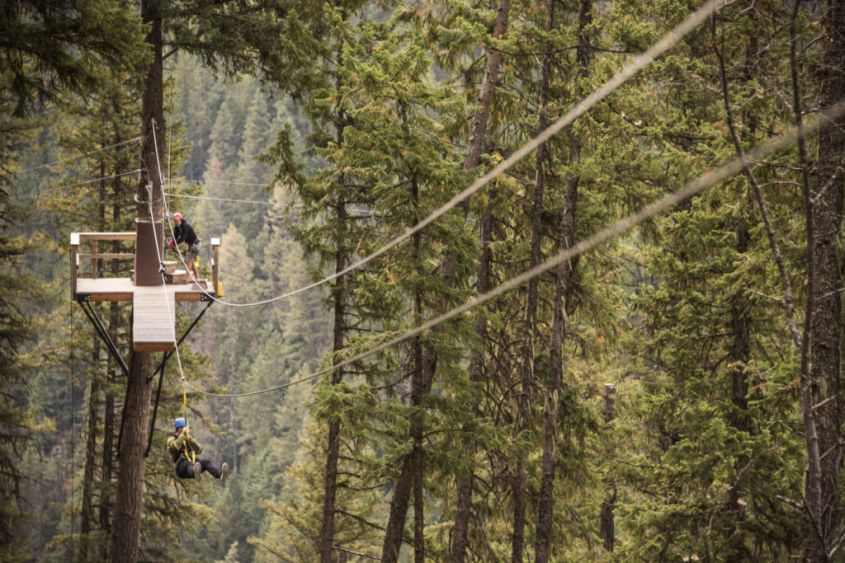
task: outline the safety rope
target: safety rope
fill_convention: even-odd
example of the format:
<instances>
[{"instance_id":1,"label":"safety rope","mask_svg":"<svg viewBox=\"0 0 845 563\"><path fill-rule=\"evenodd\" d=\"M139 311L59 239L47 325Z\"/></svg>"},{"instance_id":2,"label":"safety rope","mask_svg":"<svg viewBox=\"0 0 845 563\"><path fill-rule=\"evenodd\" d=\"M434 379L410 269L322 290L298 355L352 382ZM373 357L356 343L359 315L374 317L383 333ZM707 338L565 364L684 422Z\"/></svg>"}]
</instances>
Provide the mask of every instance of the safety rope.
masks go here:
<instances>
[{"instance_id":1,"label":"safety rope","mask_svg":"<svg viewBox=\"0 0 845 563\"><path fill-rule=\"evenodd\" d=\"M152 184L148 182L146 186L149 214L155 243L160 264L160 272L165 301L168 311L168 315L173 315L175 320L175 310L171 310L165 275L163 251L157 236L157 230L155 227L155 216L152 204L153 195L152 190ZM183 396L183 415L187 420L188 412L188 385L184 373L177 340L174 331L174 350L182 384ZM186 427L184 431L186 436L183 452L185 456L192 464L196 462L196 454L189 445L189 434ZM153 118L152 123L152 129L155 130L155 121Z\"/></svg>"},{"instance_id":2,"label":"safety rope","mask_svg":"<svg viewBox=\"0 0 845 563\"><path fill-rule=\"evenodd\" d=\"M149 211L150 220L159 261L159 271L161 278L166 307L168 311L168 315L173 315L175 320L175 310L171 310L167 287L165 274L163 250L158 238L157 230L155 226L155 215L152 204L153 197L152 188L152 183L148 182L145 187L148 195L147 200ZM174 328L174 349L183 389L183 399L184 415L187 419L188 410L187 395L188 387L183 368L177 339L176 338ZM151 124L156 155L158 161L158 148L156 140L155 131L156 124L153 118ZM159 162L159 177L162 178L161 171Z\"/></svg>"},{"instance_id":3,"label":"safety rope","mask_svg":"<svg viewBox=\"0 0 845 563\"><path fill-rule=\"evenodd\" d=\"M271 298L245 303L236 303L222 300L200 288L209 298L224 305L235 307L247 307L264 305L288 298L328 283L364 266L406 240L448 212L496 178L574 121L653 61L669 49L725 4L727 0L709 0L645 52L623 67L620 71L576 105L562 117L517 150L487 173L420 222L362 259L335 273L303 287ZM169 215L166 196L164 202L168 217ZM177 247L179 258L184 263L181 252ZM199 285L198 280L191 274L192 279ZM156 150L156 159L160 158Z\"/></svg>"},{"instance_id":4,"label":"safety rope","mask_svg":"<svg viewBox=\"0 0 845 563\"><path fill-rule=\"evenodd\" d=\"M437 317L404 332L366 351L324 369L285 384L255 391L239 393L212 393L191 385L193 390L204 395L215 397L243 397L257 395L279 390L320 377L366 358L403 341L418 335L440 324L491 300L513 289L571 259L582 254L677 205L711 186L736 174L745 168L759 162L766 157L791 145L799 139L812 135L825 128L835 124L836 120L845 114L845 102L826 109L811 122L804 124L802 128L792 127L780 136L751 150L716 169L702 175L678 190L667 195L617 222L570 248L562 250L558 254L487 292L477 296Z\"/></svg>"}]
</instances>

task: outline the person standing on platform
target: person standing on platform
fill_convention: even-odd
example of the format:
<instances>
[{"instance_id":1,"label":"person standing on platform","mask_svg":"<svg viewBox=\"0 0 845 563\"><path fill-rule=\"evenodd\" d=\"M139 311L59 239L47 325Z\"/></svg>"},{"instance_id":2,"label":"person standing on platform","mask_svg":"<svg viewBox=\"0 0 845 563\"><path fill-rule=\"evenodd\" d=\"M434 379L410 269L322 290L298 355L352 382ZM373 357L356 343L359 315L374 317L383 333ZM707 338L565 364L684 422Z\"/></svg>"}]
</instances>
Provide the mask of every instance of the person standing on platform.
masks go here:
<instances>
[{"instance_id":1,"label":"person standing on platform","mask_svg":"<svg viewBox=\"0 0 845 563\"><path fill-rule=\"evenodd\" d=\"M191 226L185 220L181 213L177 212L172 215L175 225L174 234L176 239L169 239L169 248L174 251L177 245L183 243L187 244L187 250L184 255L187 268L192 272L195 281L199 281L199 275L195 265L195 261L199 254L200 240Z\"/></svg>"}]
</instances>

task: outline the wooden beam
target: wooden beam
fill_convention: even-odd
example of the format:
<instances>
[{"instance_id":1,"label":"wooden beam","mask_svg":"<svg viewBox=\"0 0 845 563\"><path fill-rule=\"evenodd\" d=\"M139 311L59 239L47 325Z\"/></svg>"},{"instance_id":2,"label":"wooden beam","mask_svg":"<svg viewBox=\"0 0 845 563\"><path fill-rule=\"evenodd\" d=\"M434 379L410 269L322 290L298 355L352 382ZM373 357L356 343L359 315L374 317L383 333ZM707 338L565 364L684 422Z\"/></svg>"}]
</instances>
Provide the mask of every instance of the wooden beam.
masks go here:
<instances>
[{"instance_id":1,"label":"wooden beam","mask_svg":"<svg viewBox=\"0 0 845 563\"><path fill-rule=\"evenodd\" d=\"M72 233L70 241L70 267L71 289L72 299L76 299L77 287L78 255L79 238L77 233Z\"/></svg>"},{"instance_id":2,"label":"wooden beam","mask_svg":"<svg viewBox=\"0 0 845 563\"><path fill-rule=\"evenodd\" d=\"M134 253L102 253L98 254L88 253L79 253L78 256L82 259L86 259L94 257L105 259L130 260L134 259Z\"/></svg>"},{"instance_id":3,"label":"wooden beam","mask_svg":"<svg viewBox=\"0 0 845 563\"><path fill-rule=\"evenodd\" d=\"M104 302L130 302L133 298L133 292L127 293L93 293L89 294L89 301Z\"/></svg>"},{"instance_id":4,"label":"wooden beam","mask_svg":"<svg viewBox=\"0 0 845 563\"><path fill-rule=\"evenodd\" d=\"M219 256L220 238L211 238L212 252L212 287L210 293L217 297L221 297L218 295L219 281Z\"/></svg>"},{"instance_id":5,"label":"wooden beam","mask_svg":"<svg viewBox=\"0 0 845 563\"><path fill-rule=\"evenodd\" d=\"M72 233L77 236L81 242L90 241L104 241L127 240L135 240L137 234L134 232L106 232L102 233L96 232L90 232Z\"/></svg>"},{"instance_id":6,"label":"wooden beam","mask_svg":"<svg viewBox=\"0 0 845 563\"><path fill-rule=\"evenodd\" d=\"M133 343L133 350L137 352L166 352L170 351L174 349L174 342L165 342L163 343Z\"/></svg>"}]
</instances>

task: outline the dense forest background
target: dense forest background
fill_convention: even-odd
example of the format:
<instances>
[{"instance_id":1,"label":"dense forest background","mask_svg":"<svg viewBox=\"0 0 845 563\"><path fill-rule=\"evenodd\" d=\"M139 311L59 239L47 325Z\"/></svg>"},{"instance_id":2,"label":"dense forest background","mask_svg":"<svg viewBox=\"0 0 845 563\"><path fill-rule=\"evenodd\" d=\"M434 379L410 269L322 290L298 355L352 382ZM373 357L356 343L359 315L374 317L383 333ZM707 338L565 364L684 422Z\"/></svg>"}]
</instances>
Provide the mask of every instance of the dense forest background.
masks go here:
<instances>
[{"instance_id":1,"label":"dense forest background","mask_svg":"<svg viewBox=\"0 0 845 563\"><path fill-rule=\"evenodd\" d=\"M3 8L0 47L0 285L2 560L114 560L121 426L127 378L70 295L69 233L135 230L136 195L151 173L141 154L149 140L144 124L155 60L162 61L162 187L168 210L182 212L204 241L199 270L209 276L210 238L221 238L220 267L226 302L272 302L243 308L215 302L178 350L190 391L188 419L207 456L232 468L226 483L177 480L165 446L173 418L181 415L183 382L173 360L167 364L143 479L139 560L262 561L680 561L823 561L840 559L845 523L838 479L845 453L839 388L842 365L842 209L845 120L807 136L621 235L452 320L348 365L341 363L480 295L769 140L817 118L845 97L845 8L836 2L740 0L726 4L636 76L453 210L371 262L325 285L279 300L271 300L355 264L419 222L546 128L702 5L678 0L579 0L291 3L280 1L26 2ZM131 306L95 302L93 306L128 359ZM99 259L80 266L101 276L127 276L132 262ZM180 303L177 334L204 311L206 303ZM161 11L163 49L150 48L150 5Z\"/></svg>"}]
</instances>

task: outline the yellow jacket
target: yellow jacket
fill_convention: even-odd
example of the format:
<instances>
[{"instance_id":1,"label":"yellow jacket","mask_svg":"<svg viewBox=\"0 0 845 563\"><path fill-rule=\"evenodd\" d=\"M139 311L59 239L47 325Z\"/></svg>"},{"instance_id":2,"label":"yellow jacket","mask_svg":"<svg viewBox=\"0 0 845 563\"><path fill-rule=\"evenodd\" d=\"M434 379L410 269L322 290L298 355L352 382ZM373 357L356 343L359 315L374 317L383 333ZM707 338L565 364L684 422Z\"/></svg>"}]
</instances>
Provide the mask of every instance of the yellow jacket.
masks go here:
<instances>
[{"instance_id":1,"label":"yellow jacket","mask_svg":"<svg viewBox=\"0 0 845 563\"><path fill-rule=\"evenodd\" d=\"M184 431L178 435L174 434L169 437L167 443L168 450L174 463L178 462L179 458L187 452L198 454L202 452L202 446L185 431Z\"/></svg>"}]
</instances>

